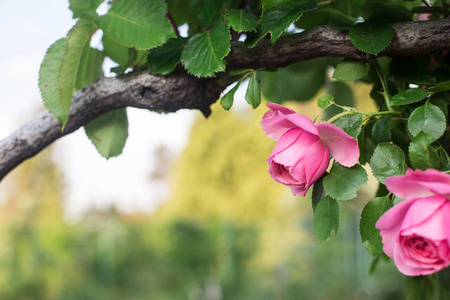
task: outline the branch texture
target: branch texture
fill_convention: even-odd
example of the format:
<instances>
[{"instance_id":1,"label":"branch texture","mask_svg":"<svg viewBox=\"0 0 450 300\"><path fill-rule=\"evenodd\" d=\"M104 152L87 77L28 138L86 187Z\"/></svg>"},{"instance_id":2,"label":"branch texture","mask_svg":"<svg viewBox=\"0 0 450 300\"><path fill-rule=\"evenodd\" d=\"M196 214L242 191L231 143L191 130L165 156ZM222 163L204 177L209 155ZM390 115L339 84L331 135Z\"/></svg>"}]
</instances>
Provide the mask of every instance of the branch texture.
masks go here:
<instances>
[{"instance_id":1,"label":"branch texture","mask_svg":"<svg viewBox=\"0 0 450 300\"><path fill-rule=\"evenodd\" d=\"M183 72L177 72L168 76L152 76L145 71L118 78L103 78L75 93L68 122L63 133L62 124L47 111L42 113L0 142L0 180L9 172L25 160L35 155L56 140L73 132L102 114L118 108L132 107L173 112L183 108L198 109L207 117L210 113L209 106L218 99L224 87L219 85L217 78L198 79ZM296 62L322 57L345 57L368 61L376 56L361 52L352 45L346 31L341 31L325 26L298 34L282 37L272 46L269 40L261 40L256 47L249 49L243 43L233 42L231 53L226 57L227 69L241 69L280 68ZM432 21L396 23L392 24L394 31L394 38L391 44L377 56L415 55L426 54L438 51L450 50L450 18Z\"/></svg>"}]
</instances>

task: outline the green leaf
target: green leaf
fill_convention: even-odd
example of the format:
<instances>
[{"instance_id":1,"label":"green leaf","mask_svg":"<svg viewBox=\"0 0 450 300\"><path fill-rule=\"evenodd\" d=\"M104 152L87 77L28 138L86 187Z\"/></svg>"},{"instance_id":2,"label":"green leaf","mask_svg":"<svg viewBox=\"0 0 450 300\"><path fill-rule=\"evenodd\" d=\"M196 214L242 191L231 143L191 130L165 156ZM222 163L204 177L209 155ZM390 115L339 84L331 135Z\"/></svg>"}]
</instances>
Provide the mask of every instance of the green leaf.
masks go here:
<instances>
[{"instance_id":1,"label":"green leaf","mask_svg":"<svg viewBox=\"0 0 450 300\"><path fill-rule=\"evenodd\" d=\"M181 60L181 54L183 49L187 42L187 39L181 37L168 40L168 42L162 46L152 49L148 55L147 60L148 60L147 64L149 68L151 74L157 74L166 75L172 72Z\"/></svg>"},{"instance_id":2,"label":"green leaf","mask_svg":"<svg viewBox=\"0 0 450 300\"><path fill-rule=\"evenodd\" d=\"M117 156L122 153L128 134L128 122L126 109L119 109L104 114L95 119L84 126L87 135L98 151L103 157L108 158Z\"/></svg>"},{"instance_id":3,"label":"green leaf","mask_svg":"<svg viewBox=\"0 0 450 300\"><path fill-rule=\"evenodd\" d=\"M254 47L260 39L264 37L267 33L271 33L271 38L272 45L276 41L287 28L294 22L300 18L304 11L317 8L316 2L312 0L306 1L292 1L280 6L267 11L262 15L260 25L256 33L249 33L245 42L250 47Z\"/></svg>"},{"instance_id":4,"label":"green leaf","mask_svg":"<svg viewBox=\"0 0 450 300\"><path fill-rule=\"evenodd\" d=\"M413 89L408 89L403 92L398 93L392 97L391 101L391 105L394 106L400 106L414 103L422 100L426 98L430 93L426 90L419 88L411 88Z\"/></svg>"},{"instance_id":5,"label":"green leaf","mask_svg":"<svg viewBox=\"0 0 450 300\"><path fill-rule=\"evenodd\" d=\"M358 80L362 78L368 74L370 67L368 63L357 60L349 59L345 59L337 65L332 77L339 80L344 81L351 81Z\"/></svg>"},{"instance_id":6,"label":"green leaf","mask_svg":"<svg viewBox=\"0 0 450 300\"><path fill-rule=\"evenodd\" d=\"M59 95L62 109L67 116L69 112L75 87L75 83L80 66L81 58L84 51L85 47L89 47L89 43L91 36L96 29L93 23L89 20L80 19L68 33L66 41L66 48L59 67L57 81L59 88Z\"/></svg>"},{"instance_id":7,"label":"green leaf","mask_svg":"<svg viewBox=\"0 0 450 300\"><path fill-rule=\"evenodd\" d=\"M73 19L85 16L89 16L96 15L96 12L95 12L98 7L104 0L69 0L70 5L69 8L73 13Z\"/></svg>"},{"instance_id":8,"label":"green leaf","mask_svg":"<svg viewBox=\"0 0 450 300\"><path fill-rule=\"evenodd\" d=\"M362 166L363 165L370 161L370 159L375 149L376 144L373 140L371 135L371 131L373 127L373 123L371 122L367 122L362 128L357 140L360 151L360 155L359 162Z\"/></svg>"},{"instance_id":9,"label":"green leaf","mask_svg":"<svg viewBox=\"0 0 450 300\"><path fill-rule=\"evenodd\" d=\"M448 114L448 108L450 101L450 95L446 95L448 94L444 92L440 93L433 94L433 95L430 100L431 103L437 106L443 111L446 118L447 118Z\"/></svg>"},{"instance_id":10,"label":"green leaf","mask_svg":"<svg viewBox=\"0 0 450 300\"><path fill-rule=\"evenodd\" d=\"M323 109L328 107L334 104L334 97L330 94L326 94L322 96L318 99L318 107Z\"/></svg>"},{"instance_id":11,"label":"green leaf","mask_svg":"<svg viewBox=\"0 0 450 300\"><path fill-rule=\"evenodd\" d=\"M270 10L271 9L282 5L287 3L292 0L262 0L262 6L264 11Z\"/></svg>"},{"instance_id":12,"label":"green leaf","mask_svg":"<svg viewBox=\"0 0 450 300\"><path fill-rule=\"evenodd\" d=\"M324 173L318 180L314 182L312 196L312 207L314 211L323 197L324 199L325 193L323 187L323 179L327 174L328 173Z\"/></svg>"},{"instance_id":13,"label":"green leaf","mask_svg":"<svg viewBox=\"0 0 450 300\"><path fill-rule=\"evenodd\" d=\"M438 282L447 292L450 292L450 267L448 267L436 273L436 278Z\"/></svg>"},{"instance_id":14,"label":"green leaf","mask_svg":"<svg viewBox=\"0 0 450 300\"><path fill-rule=\"evenodd\" d=\"M327 196L320 200L316 207L314 211L314 221L313 219L314 227L314 231L318 239L322 241L326 241L330 239L337 234L339 227L339 206L335 199Z\"/></svg>"},{"instance_id":15,"label":"green leaf","mask_svg":"<svg viewBox=\"0 0 450 300\"><path fill-rule=\"evenodd\" d=\"M380 230L375 228L375 225L378 220L391 206L389 197L385 196L386 197L378 197L371 200L367 203L363 210L361 215L360 226L360 232L363 245L372 256L375 256L383 252L383 247L382 240L380 234Z\"/></svg>"},{"instance_id":16,"label":"green leaf","mask_svg":"<svg viewBox=\"0 0 450 300\"><path fill-rule=\"evenodd\" d=\"M327 93L332 94L334 98L335 103L344 106L352 107L355 106L353 93L351 88L344 82L335 81L327 84ZM324 119L328 120L332 117L343 111L343 109L339 107L335 106L330 106L324 110Z\"/></svg>"},{"instance_id":17,"label":"green leaf","mask_svg":"<svg viewBox=\"0 0 450 300\"><path fill-rule=\"evenodd\" d=\"M431 143L435 140L425 133L421 132L411 141L409 148L409 156L412 167L416 169L420 169L424 170L428 168L440 169L441 165L437 147L431 146Z\"/></svg>"},{"instance_id":18,"label":"green leaf","mask_svg":"<svg viewBox=\"0 0 450 300\"><path fill-rule=\"evenodd\" d=\"M75 89L78 90L91 83L104 75L102 67L104 58L104 53L96 49L89 47L85 47L85 48L82 54L81 59L77 73L77 77L75 83Z\"/></svg>"},{"instance_id":19,"label":"green leaf","mask_svg":"<svg viewBox=\"0 0 450 300\"><path fill-rule=\"evenodd\" d=\"M407 166L405 162L405 156L402 150L397 146L392 144L386 143L382 143L377 146L370 160L370 165L372 169L373 175L383 184L385 184L385 179L388 177L398 175L402 175L406 172Z\"/></svg>"},{"instance_id":20,"label":"green leaf","mask_svg":"<svg viewBox=\"0 0 450 300\"><path fill-rule=\"evenodd\" d=\"M375 143L391 142L391 127L390 118L387 116L383 116L377 120L374 124L372 128L372 137Z\"/></svg>"},{"instance_id":21,"label":"green leaf","mask_svg":"<svg viewBox=\"0 0 450 300\"><path fill-rule=\"evenodd\" d=\"M305 101L309 100L315 96L323 85L324 84L329 60L325 58L326 59L317 59L293 64L284 68L281 68L274 72L259 72L261 80L261 85L263 96L273 102L279 103L290 100L299 101Z\"/></svg>"},{"instance_id":22,"label":"green leaf","mask_svg":"<svg viewBox=\"0 0 450 300\"><path fill-rule=\"evenodd\" d=\"M356 165L350 168L345 167L336 162L335 162L332 167L329 173L323 180L323 186L327 194L333 198L337 200L344 201L348 201L353 199L356 197L356 193L359 189L363 183L367 183L367 175L364 169L360 165Z\"/></svg>"},{"instance_id":23,"label":"green leaf","mask_svg":"<svg viewBox=\"0 0 450 300\"><path fill-rule=\"evenodd\" d=\"M418 135L421 132L427 133L430 137L436 140L441 137L445 130L446 126L446 119L444 113L436 106L427 102L426 104L419 107L414 110L410 116L408 120L408 129L414 137Z\"/></svg>"},{"instance_id":24,"label":"green leaf","mask_svg":"<svg viewBox=\"0 0 450 300\"><path fill-rule=\"evenodd\" d=\"M106 35L104 34L102 38L102 41L105 54L113 60L113 61L122 66L126 65L128 61L128 50L129 48L113 40Z\"/></svg>"},{"instance_id":25,"label":"green leaf","mask_svg":"<svg viewBox=\"0 0 450 300\"><path fill-rule=\"evenodd\" d=\"M238 81L236 85L228 92L221 98L220 103L224 109L228 111L232 106L234 101L234 96L240 84L240 81Z\"/></svg>"},{"instance_id":26,"label":"green leaf","mask_svg":"<svg viewBox=\"0 0 450 300\"><path fill-rule=\"evenodd\" d=\"M132 47L143 50L153 48L162 45L170 38L175 37L175 34L169 21L166 17L167 10L167 6L163 0L154 0L150 1L144 0L135 0L131 1L125 0L115 0L111 7L106 15L96 18L95 22L100 29L109 37L119 43L131 48Z\"/></svg>"},{"instance_id":27,"label":"green leaf","mask_svg":"<svg viewBox=\"0 0 450 300\"><path fill-rule=\"evenodd\" d=\"M202 26L206 28L211 26L218 21L219 17L219 13L221 12L222 7L225 0L205 0L202 4L199 10L198 14L199 20Z\"/></svg>"},{"instance_id":28,"label":"green leaf","mask_svg":"<svg viewBox=\"0 0 450 300\"><path fill-rule=\"evenodd\" d=\"M415 276L413 277L406 277L404 283L404 292L405 300L431 300L433 296L434 292L434 285L430 278L426 276Z\"/></svg>"},{"instance_id":29,"label":"green leaf","mask_svg":"<svg viewBox=\"0 0 450 300\"><path fill-rule=\"evenodd\" d=\"M350 114L342 117L336 120L333 124L345 131L348 134L356 138L359 134L361 132L362 124L363 119L361 115L357 114Z\"/></svg>"},{"instance_id":30,"label":"green leaf","mask_svg":"<svg viewBox=\"0 0 450 300\"><path fill-rule=\"evenodd\" d=\"M256 72L253 72L249 82L247 90L245 95L245 99L254 109L258 107L260 105L261 101L260 83Z\"/></svg>"},{"instance_id":31,"label":"green leaf","mask_svg":"<svg viewBox=\"0 0 450 300\"><path fill-rule=\"evenodd\" d=\"M62 103L59 96L59 88L57 82L58 72L62 58L66 49L66 39L64 38L58 40L49 47L39 70L39 87L45 106L57 119L63 123L67 122L68 114L64 111Z\"/></svg>"},{"instance_id":32,"label":"green leaf","mask_svg":"<svg viewBox=\"0 0 450 300\"><path fill-rule=\"evenodd\" d=\"M376 55L386 48L391 42L393 38L393 30L389 24L381 21L374 20L370 20L365 22L357 24L349 29L349 36L352 43L356 48L360 50L371 54Z\"/></svg>"},{"instance_id":33,"label":"green leaf","mask_svg":"<svg viewBox=\"0 0 450 300\"><path fill-rule=\"evenodd\" d=\"M450 81L445 81L447 82L442 82L438 83L434 86L433 87L429 87L428 90L431 92L440 92L450 90Z\"/></svg>"},{"instance_id":34,"label":"green leaf","mask_svg":"<svg viewBox=\"0 0 450 300\"><path fill-rule=\"evenodd\" d=\"M208 31L197 34L190 38L181 55L181 60L184 66L189 73L199 77L213 76L215 72L224 71L225 69L225 63L223 59L230 51L230 44L231 36L224 20L220 18L219 22Z\"/></svg>"},{"instance_id":35,"label":"green leaf","mask_svg":"<svg viewBox=\"0 0 450 300\"><path fill-rule=\"evenodd\" d=\"M235 9L226 9L226 18L227 24L231 27L237 32L244 32L255 31L259 21L258 18L242 9L237 10Z\"/></svg>"}]
</instances>

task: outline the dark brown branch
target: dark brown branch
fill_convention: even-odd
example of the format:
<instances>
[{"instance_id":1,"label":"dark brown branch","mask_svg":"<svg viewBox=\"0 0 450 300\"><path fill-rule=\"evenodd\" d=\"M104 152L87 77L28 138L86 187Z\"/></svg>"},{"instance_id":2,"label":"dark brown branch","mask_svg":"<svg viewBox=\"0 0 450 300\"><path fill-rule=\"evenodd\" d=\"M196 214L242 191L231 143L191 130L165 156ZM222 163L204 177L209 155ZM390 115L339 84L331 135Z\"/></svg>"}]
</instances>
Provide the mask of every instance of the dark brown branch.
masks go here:
<instances>
[{"instance_id":1,"label":"dark brown branch","mask_svg":"<svg viewBox=\"0 0 450 300\"><path fill-rule=\"evenodd\" d=\"M32 120L24 125L8 137L0 141L0 179L22 162L38 153L56 140L75 131L100 115L113 110L126 107L132 107L173 112L183 108L199 109L206 117L211 113L209 106L219 98L222 88L215 84L215 79L200 79L184 74L174 74L165 77L149 75L147 71L131 76L120 78L103 78L74 94L68 123L62 133L62 124L48 111L42 112Z\"/></svg>"},{"instance_id":2,"label":"dark brown branch","mask_svg":"<svg viewBox=\"0 0 450 300\"><path fill-rule=\"evenodd\" d=\"M438 51L450 50L450 17L440 20L417 22L393 23L394 37L390 45L377 56L362 52L353 46L346 31L337 30L327 26L318 27L303 33L281 37L273 46L268 39L262 40L253 48L249 49L242 43L234 43L231 52L227 58L227 68L232 69L242 69L277 68L286 66L296 62L322 57L343 57L361 60L368 60L384 56L413 55L427 54Z\"/></svg>"},{"instance_id":3,"label":"dark brown branch","mask_svg":"<svg viewBox=\"0 0 450 300\"><path fill-rule=\"evenodd\" d=\"M218 99L223 88L219 86L216 79L199 79L180 72L163 77L149 75L145 72L119 78L104 78L95 82L74 95L69 121L64 132L61 132L61 124L47 111L40 114L8 137L0 141L0 180L10 171L22 162L38 153L59 138L76 130L103 113L119 108L134 107L155 110L175 111L183 108L200 109L207 117L210 113L209 106ZM375 56L361 52L352 45L346 32L337 30L324 26L299 34L282 37L272 46L268 40L261 41L256 47L249 49L242 43L233 43L231 52L226 59L228 69L241 69L278 68L297 62L320 57L346 57L364 60L373 59ZM410 22L393 24L395 35L392 43L378 56L413 55L427 54L438 51L450 50L450 18L424 22Z\"/></svg>"}]
</instances>

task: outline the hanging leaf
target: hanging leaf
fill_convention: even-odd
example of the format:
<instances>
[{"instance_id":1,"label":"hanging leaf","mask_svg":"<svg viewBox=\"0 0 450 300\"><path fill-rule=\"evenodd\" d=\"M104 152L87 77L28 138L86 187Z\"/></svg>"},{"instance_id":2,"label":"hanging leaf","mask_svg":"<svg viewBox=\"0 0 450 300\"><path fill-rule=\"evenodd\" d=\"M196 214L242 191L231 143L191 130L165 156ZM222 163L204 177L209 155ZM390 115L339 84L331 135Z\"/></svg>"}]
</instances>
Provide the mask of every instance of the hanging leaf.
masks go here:
<instances>
[{"instance_id":1,"label":"hanging leaf","mask_svg":"<svg viewBox=\"0 0 450 300\"><path fill-rule=\"evenodd\" d=\"M334 97L330 94L326 94L320 97L319 96L318 103L318 107L323 109L328 107L334 104Z\"/></svg>"},{"instance_id":2,"label":"hanging leaf","mask_svg":"<svg viewBox=\"0 0 450 300\"><path fill-rule=\"evenodd\" d=\"M369 63L356 60L349 59L345 59L339 63L336 67L335 71L333 73L332 77L339 80L344 81L351 81L358 80L362 78L368 74L370 68Z\"/></svg>"},{"instance_id":3,"label":"hanging leaf","mask_svg":"<svg viewBox=\"0 0 450 300\"><path fill-rule=\"evenodd\" d=\"M387 116L383 116L377 120L374 124L372 128L372 136L373 140L377 143L390 142L391 140L391 127L390 118Z\"/></svg>"},{"instance_id":4,"label":"hanging leaf","mask_svg":"<svg viewBox=\"0 0 450 300\"><path fill-rule=\"evenodd\" d=\"M427 133L434 141L441 137L445 130L446 126L446 119L444 113L436 106L430 103L426 103L426 104L419 107L414 110L411 114L408 120L408 129L414 137L418 135L421 132Z\"/></svg>"},{"instance_id":5,"label":"hanging leaf","mask_svg":"<svg viewBox=\"0 0 450 300\"><path fill-rule=\"evenodd\" d=\"M293 64L284 68L281 68L274 72L270 72L266 71L258 73L261 79L261 85L263 96L273 102L279 103L291 100L303 102L309 100L315 96L323 85L325 81L326 73L329 61L327 58L323 58Z\"/></svg>"},{"instance_id":6,"label":"hanging leaf","mask_svg":"<svg viewBox=\"0 0 450 300\"><path fill-rule=\"evenodd\" d=\"M115 0L107 14L95 19L97 26L109 37L119 43L131 48L131 47L143 50L150 49L162 45L170 38L175 37L175 34L169 21L166 17L167 10L167 6L163 0L154 0L150 1L144 0L135 0L131 1L123 0Z\"/></svg>"},{"instance_id":7,"label":"hanging leaf","mask_svg":"<svg viewBox=\"0 0 450 300\"><path fill-rule=\"evenodd\" d=\"M335 103L343 106L354 107L354 96L351 88L344 82L335 81L326 85L327 89L326 92L333 95ZM323 115L324 113L324 119L327 120L334 116L343 111L343 109L339 107L335 106L330 106L324 110Z\"/></svg>"},{"instance_id":8,"label":"hanging leaf","mask_svg":"<svg viewBox=\"0 0 450 300\"><path fill-rule=\"evenodd\" d=\"M69 0L70 6L69 4L69 8L73 13L73 19L86 16L95 16L96 14L96 10L98 7L104 0Z\"/></svg>"},{"instance_id":9,"label":"hanging leaf","mask_svg":"<svg viewBox=\"0 0 450 300\"><path fill-rule=\"evenodd\" d=\"M424 99L430 94L428 91L420 88L415 88L411 89L407 89L406 91L398 93L392 97L391 101L391 105L394 106L400 106L415 103Z\"/></svg>"},{"instance_id":10,"label":"hanging leaf","mask_svg":"<svg viewBox=\"0 0 450 300\"><path fill-rule=\"evenodd\" d=\"M386 143L382 143L377 146L370 160L370 165L372 169L373 175L383 184L385 184L385 178L397 175L402 175L406 172L407 166L405 162L405 156L402 150L398 146L391 144Z\"/></svg>"},{"instance_id":11,"label":"hanging leaf","mask_svg":"<svg viewBox=\"0 0 450 300\"><path fill-rule=\"evenodd\" d=\"M211 26L218 21L220 12L221 12L223 4L226 0L204 0L199 10L198 14L199 20L202 26L206 28Z\"/></svg>"},{"instance_id":12,"label":"hanging leaf","mask_svg":"<svg viewBox=\"0 0 450 300\"><path fill-rule=\"evenodd\" d=\"M266 11L271 9L282 5L287 3L292 0L261 0L262 4L263 10Z\"/></svg>"},{"instance_id":13,"label":"hanging leaf","mask_svg":"<svg viewBox=\"0 0 450 300\"><path fill-rule=\"evenodd\" d=\"M386 197L378 197L371 200L367 203L363 210L361 215L360 226L360 232L363 245L372 256L375 256L383 252L383 247L382 240L380 234L380 230L375 228L375 224L378 220L391 206L389 197L385 196Z\"/></svg>"},{"instance_id":14,"label":"hanging leaf","mask_svg":"<svg viewBox=\"0 0 450 300\"><path fill-rule=\"evenodd\" d=\"M180 37L168 40L167 43L159 47L152 49L148 55L147 60L147 64L149 68L151 74L157 74L166 75L172 72L181 60L181 54L183 49L187 42L187 39Z\"/></svg>"},{"instance_id":15,"label":"hanging leaf","mask_svg":"<svg viewBox=\"0 0 450 300\"><path fill-rule=\"evenodd\" d=\"M59 67L57 81L59 88L59 95L62 109L67 116L69 112L72 100L73 93L75 88L75 84L80 65L82 55L84 51L85 47L89 47L89 42L92 35L96 29L92 21L80 19L68 33L66 41L66 48Z\"/></svg>"},{"instance_id":16,"label":"hanging leaf","mask_svg":"<svg viewBox=\"0 0 450 300\"><path fill-rule=\"evenodd\" d=\"M181 60L184 66L189 73L199 77L204 77L213 76L215 72L224 71L225 69L225 63L223 59L230 51L230 44L231 36L223 18L208 31L197 34L190 38L181 55Z\"/></svg>"},{"instance_id":17,"label":"hanging leaf","mask_svg":"<svg viewBox=\"0 0 450 300\"><path fill-rule=\"evenodd\" d=\"M328 196L322 198L315 208L314 213L314 231L318 239L322 241L326 241L330 239L337 234L339 227L339 206L335 199Z\"/></svg>"},{"instance_id":18,"label":"hanging leaf","mask_svg":"<svg viewBox=\"0 0 450 300\"><path fill-rule=\"evenodd\" d=\"M356 24L350 28L349 33L350 40L355 47L360 50L371 54L376 55L386 48L391 42L393 38L393 31L390 25L382 21L374 20L370 20L365 22Z\"/></svg>"},{"instance_id":19,"label":"hanging leaf","mask_svg":"<svg viewBox=\"0 0 450 300\"><path fill-rule=\"evenodd\" d=\"M245 95L245 99L254 109L258 107L260 105L261 101L260 83L256 72L253 72L249 82L247 90Z\"/></svg>"},{"instance_id":20,"label":"hanging leaf","mask_svg":"<svg viewBox=\"0 0 450 300\"><path fill-rule=\"evenodd\" d=\"M68 120L68 115L63 108L63 105L59 96L59 87L57 83L58 72L62 58L66 49L66 39L64 38L58 40L49 47L39 70L39 87L45 106L60 122L64 123Z\"/></svg>"},{"instance_id":21,"label":"hanging leaf","mask_svg":"<svg viewBox=\"0 0 450 300\"><path fill-rule=\"evenodd\" d=\"M126 142L128 135L128 122L126 109L118 109L102 115L84 126L87 135L98 151L102 156L108 159L109 158L117 156L121 154Z\"/></svg>"},{"instance_id":22,"label":"hanging leaf","mask_svg":"<svg viewBox=\"0 0 450 300\"><path fill-rule=\"evenodd\" d=\"M242 9L237 10L235 9L226 9L226 19L228 26L232 27L236 32L244 32L255 31L259 21L258 18Z\"/></svg>"},{"instance_id":23,"label":"hanging leaf","mask_svg":"<svg viewBox=\"0 0 450 300\"><path fill-rule=\"evenodd\" d=\"M105 54L113 60L113 61L122 66L126 65L128 61L128 50L129 48L115 41L104 34L102 38L102 41Z\"/></svg>"},{"instance_id":24,"label":"hanging leaf","mask_svg":"<svg viewBox=\"0 0 450 300\"><path fill-rule=\"evenodd\" d=\"M104 58L104 53L96 49L89 47L85 47L85 48L82 54L81 59L77 73L77 77L75 83L75 89L78 90L91 83L99 78L103 76L103 71L102 67Z\"/></svg>"},{"instance_id":25,"label":"hanging leaf","mask_svg":"<svg viewBox=\"0 0 450 300\"><path fill-rule=\"evenodd\" d=\"M271 33L271 40L272 45L290 25L301 17L302 13L307 10L311 10L317 8L317 5L315 1L310 0L308 1L291 1L286 3L281 6L271 9L263 13L259 27L256 33L249 33L245 42L250 47L254 47L260 39L264 37L267 33Z\"/></svg>"},{"instance_id":26,"label":"hanging leaf","mask_svg":"<svg viewBox=\"0 0 450 300\"><path fill-rule=\"evenodd\" d=\"M221 98L220 103L224 109L228 111L232 106L234 101L234 96L240 84L240 81L238 81L234 87L227 93Z\"/></svg>"},{"instance_id":27,"label":"hanging leaf","mask_svg":"<svg viewBox=\"0 0 450 300\"><path fill-rule=\"evenodd\" d=\"M411 142L409 148L409 157L411 165L414 169L420 169L424 170L430 168L436 169L440 169L441 165L440 159L437 148L430 144L435 140L424 132L420 132Z\"/></svg>"},{"instance_id":28,"label":"hanging leaf","mask_svg":"<svg viewBox=\"0 0 450 300\"><path fill-rule=\"evenodd\" d=\"M446 91L450 90L450 81L445 81L447 82L442 82L438 83L434 86L433 87L429 87L428 90L431 92L439 92Z\"/></svg>"},{"instance_id":29,"label":"hanging leaf","mask_svg":"<svg viewBox=\"0 0 450 300\"><path fill-rule=\"evenodd\" d=\"M318 180L314 182L312 196L311 198L312 202L312 207L314 211L322 198L324 198L325 194L323 187L323 179L327 174L328 173L324 173Z\"/></svg>"},{"instance_id":30,"label":"hanging leaf","mask_svg":"<svg viewBox=\"0 0 450 300\"><path fill-rule=\"evenodd\" d=\"M342 117L336 120L333 124L345 131L348 134L356 138L359 134L361 132L362 124L363 119L361 115L357 114L350 114Z\"/></svg>"},{"instance_id":31,"label":"hanging leaf","mask_svg":"<svg viewBox=\"0 0 450 300\"><path fill-rule=\"evenodd\" d=\"M345 167L336 162L335 162L332 167L329 173L323 180L323 186L327 194L333 198L337 200L344 201L348 201L356 198L356 192L360 189L361 185L367 182L367 175L364 169L360 165L356 165L350 168Z\"/></svg>"}]
</instances>

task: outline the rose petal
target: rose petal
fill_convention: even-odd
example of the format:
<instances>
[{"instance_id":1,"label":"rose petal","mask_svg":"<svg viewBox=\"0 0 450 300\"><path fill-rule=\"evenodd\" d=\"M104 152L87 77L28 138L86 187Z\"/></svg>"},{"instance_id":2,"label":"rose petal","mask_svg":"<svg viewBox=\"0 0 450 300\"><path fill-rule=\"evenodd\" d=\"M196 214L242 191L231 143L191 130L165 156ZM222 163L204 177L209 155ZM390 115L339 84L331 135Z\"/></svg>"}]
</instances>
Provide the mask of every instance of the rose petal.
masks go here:
<instances>
[{"instance_id":1,"label":"rose petal","mask_svg":"<svg viewBox=\"0 0 450 300\"><path fill-rule=\"evenodd\" d=\"M433 271L431 270L425 270L422 268L418 268L411 264L411 259L405 254L405 250L401 244L400 243L396 243L393 249L393 259L395 264L399 271L405 275L410 276L414 276L425 275L433 273Z\"/></svg>"},{"instance_id":2,"label":"rose petal","mask_svg":"<svg viewBox=\"0 0 450 300\"><path fill-rule=\"evenodd\" d=\"M400 234L403 236L417 235L428 239L437 241L446 239L446 231L443 225L444 217L442 209L448 201L448 200L441 196L432 196L434 197L421 198L413 202L403 220L400 230Z\"/></svg>"},{"instance_id":3,"label":"rose petal","mask_svg":"<svg viewBox=\"0 0 450 300\"><path fill-rule=\"evenodd\" d=\"M408 276L412 276L427 275L436 272L435 268L429 266L425 266L417 267L417 262L414 262L414 258L410 258L412 257L405 252L407 252L404 245L397 243L394 248L394 254L393 258L396 266L401 273Z\"/></svg>"},{"instance_id":4,"label":"rose petal","mask_svg":"<svg viewBox=\"0 0 450 300\"><path fill-rule=\"evenodd\" d=\"M387 178L385 183L388 190L403 199L427 197L438 194L445 196L448 192L448 188L450 185L450 175L438 171L433 169L428 169L424 171L408 169L405 175L395 176Z\"/></svg>"},{"instance_id":5,"label":"rose petal","mask_svg":"<svg viewBox=\"0 0 450 300\"><path fill-rule=\"evenodd\" d=\"M380 229L380 234L382 238L383 246L383 250L389 257L393 258L394 254L394 247L397 242L402 221L405 215L415 199L409 199L411 200L406 200L398 204L391 208L382 215L378 220L375 225L376 229Z\"/></svg>"},{"instance_id":6,"label":"rose petal","mask_svg":"<svg viewBox=\"0 0 450 300\"><path fill-rule=\"evenodd\" d=\"M347 167L351 167L355 165L358 161L360 153L357 141L352 137L336 126L332 124L326 123L319 123L315 126L319 129L319 135L322 142L329 150L332 156L342 165Z\"/></svg>"},{"instance_id":7,"label":"rose petal","mask_svg":"<svg viewBox=\"0 0 450 300\"><path fill-rule=\"evenodd\" d=\"M281 137L278 143L284 142L285 137L290 140L296 135L297 135L296 139L290 145L282 151L274 155L274 160L278 163L285 165L287 167L292 167L300 161L305 161L305 156L309 148L317 142L320 141L318 137L300 129L296 128L290 130ZM293 176L297 178L294 173Z\"/></svg>"},{"instance_id":8,"label":"rose petal","mask_svg":"<svg viewBox=\"0 0 450 300\"><path fill-rule=\"evenodd\" d=\"M318 131L313 122L308 118L302 115L297 114L292 110L280 105L273 103L267 103L268 108L269 106L269 111L265 113L262 119L261 124L263 131L266 135L276 141L278 141L282 135L290 129L295 128L301 128L314 134L318 135Z\"/></svg>"},{"instance_id":9,"label":"rose petal","mask_svg":"<svg viewBox=\"0 0 450 300\"><path fill-rule=\"evenodd\" d=\"M306 194L308 190L309 189L304 187L298 186L291 186L290 188L292 193L294 196L296 195L303 196L303 198Z\"/></svg>"},{"instance_id":10,"label":"rose petal","mask_svg":"<svg viewBox=\"0 0 450 300\"><path fill-rule=\"evenodd\" d=\"M305 162L306 184L306 188L313 183L323 175L328 167L330 160L329 154L329 150L322 144L319 139L314 145L309 148L305 156Z\"/></svg>"},{"instance_id":11,"label":"rose petal","mask_svg":"<svg viewBox=\"0 0 450 300\"><path fill-rule=\"evenodd\" d=\"M277 143L274 149L270 155L269 158L273 158L274 156L279 154L281 153L293 145L298 138L302 132L302 130L297 128L296 128L289 130L284 134L283 135ZM283 164L284 164L284 162L276 161Z\"/></svg>"}]
</instances>

